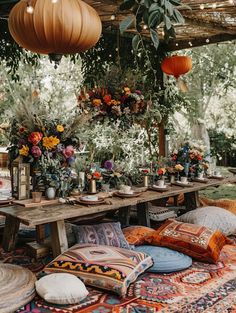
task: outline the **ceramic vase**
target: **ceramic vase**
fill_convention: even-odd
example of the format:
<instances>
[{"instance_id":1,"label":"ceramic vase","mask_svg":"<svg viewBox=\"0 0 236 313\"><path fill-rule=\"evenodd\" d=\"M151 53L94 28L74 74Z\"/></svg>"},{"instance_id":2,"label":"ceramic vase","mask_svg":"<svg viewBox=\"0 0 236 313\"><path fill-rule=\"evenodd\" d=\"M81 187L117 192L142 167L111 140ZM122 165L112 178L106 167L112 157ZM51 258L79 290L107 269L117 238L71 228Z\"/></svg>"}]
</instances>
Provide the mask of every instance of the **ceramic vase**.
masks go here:
<instances>
[{"instance_id":1,"label":"ceramic vase","mask_svg":"<svg viewBox=\"0 0 236 313\"><path fill-rule=\"evenodd\" d=\"M50 200L54 199L56 195L56 191L54 187L50 187L46 189L45 194L47 199Z\"/></svg>"}]
</instances>

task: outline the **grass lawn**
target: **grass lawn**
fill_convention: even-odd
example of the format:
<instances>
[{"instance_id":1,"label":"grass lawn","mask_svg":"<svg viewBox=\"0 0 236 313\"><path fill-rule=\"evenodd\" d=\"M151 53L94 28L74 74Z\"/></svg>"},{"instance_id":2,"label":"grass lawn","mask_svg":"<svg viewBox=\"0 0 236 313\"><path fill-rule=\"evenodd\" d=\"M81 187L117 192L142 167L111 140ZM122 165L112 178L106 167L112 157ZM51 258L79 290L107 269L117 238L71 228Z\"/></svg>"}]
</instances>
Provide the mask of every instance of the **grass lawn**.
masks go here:
<instances>
[{"instance_id":1,"label":"grass lawn","mask_svg":"<svg viewBox=\"0 0 236 313\"><path fill-rule=\"evenodd\" d=\"M228 184L226 185L222 185L216 188L216 187L209 188L204 190L199 193L200 195L201 196L213 199L219 199L223 198L232 199L236 199L236 184ZM233 176L225 167L220 167L216 169L220 171L222 175L230 177Z\"/></svg>"}]
</instances>

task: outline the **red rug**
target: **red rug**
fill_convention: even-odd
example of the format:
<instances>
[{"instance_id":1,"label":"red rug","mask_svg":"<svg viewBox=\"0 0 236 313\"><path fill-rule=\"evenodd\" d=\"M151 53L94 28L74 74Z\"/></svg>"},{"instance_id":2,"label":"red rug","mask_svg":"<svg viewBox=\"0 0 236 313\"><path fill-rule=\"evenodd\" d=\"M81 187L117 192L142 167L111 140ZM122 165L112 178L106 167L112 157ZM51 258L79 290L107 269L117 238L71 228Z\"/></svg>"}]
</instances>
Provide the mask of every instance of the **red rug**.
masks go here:
<instances>
[{"instance_id":1,"label":"red rug","mask_svg":"<svg viewBox=\"0 0 236 313\"><path fill-rule=\"evenodd\" d=\"M58 306L47 303L37 296L34 301L17 311L19 313L47 313L51 312L64 313L154 313L158 312L173 313L236 313L236 246L225 246L222 252L220 260L216 265L194 262L191 268L182 272L165 275L151 274L146 274L139 278L136 283L132 284L127 297L122 299L112 294L106 294L100 291L91 289L88 297L80 304L68 306ZM24 249L18 249L14 254L5 254L0 251L0 262L8 262L22 265L28 267L36 272L41 269L48 260L34 263L34 260L27 257Z\"/></svg>"}]
</instances>

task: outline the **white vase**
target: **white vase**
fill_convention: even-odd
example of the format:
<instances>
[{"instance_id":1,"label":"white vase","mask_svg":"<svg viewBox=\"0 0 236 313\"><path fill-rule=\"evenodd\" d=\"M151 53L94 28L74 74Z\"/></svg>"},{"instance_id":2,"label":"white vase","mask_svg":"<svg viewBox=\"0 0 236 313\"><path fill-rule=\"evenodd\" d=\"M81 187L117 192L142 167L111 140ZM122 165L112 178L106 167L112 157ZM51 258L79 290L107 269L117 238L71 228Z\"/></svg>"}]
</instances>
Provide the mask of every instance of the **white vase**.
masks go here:
<instances>
[{"instance_id":1,"label":"white vase","mask_svg":"<svg viewBox=\"0 0 236 313\"><path fill-rule=\"evenodd\" d=\"M50 200L54 199L56 195L56 191L54 187L50 187L46 189L46 197L49 201Z\"/></svg>"}]
</instances>

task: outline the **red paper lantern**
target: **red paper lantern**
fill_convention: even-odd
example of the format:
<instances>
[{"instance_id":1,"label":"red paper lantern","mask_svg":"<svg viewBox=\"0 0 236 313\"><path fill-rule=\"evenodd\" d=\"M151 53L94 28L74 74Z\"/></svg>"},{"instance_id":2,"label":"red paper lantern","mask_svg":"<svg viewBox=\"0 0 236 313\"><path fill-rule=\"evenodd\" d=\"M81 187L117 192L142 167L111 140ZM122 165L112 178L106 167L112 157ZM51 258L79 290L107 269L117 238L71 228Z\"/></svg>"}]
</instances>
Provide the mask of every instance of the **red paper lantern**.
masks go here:
<instances>
[{"instance_id":1,"label":"red paper lantern","mask_svg":"<svg viewBox=\"0 0 236 313\"><path fill-rule=\"evenodd\" d=\"M168 57L163 60L161 66L162 71L166 74L168 75L172 75L177 79L182 75L188 72L192 69L192 59L188 56L183 56L173 55L175 56Z\"/></svg>"},{"instance_id":2,"label":"red paper lantern","mask_svg":"<svg viewBox=\"0 0 236 313\"><path fill-rule=\"evenodd\" d=\"M12 36L17 43L24 48L37 53L59 55L68 54L72 54L85 51L94 46L100 38L102 27L100 18L96 11L91 6L80 0L61 0L57 1L45 0L30 0L29 2L22 0L12 8L9 17L9 29Z\"/></svg>"}]
</instances>

